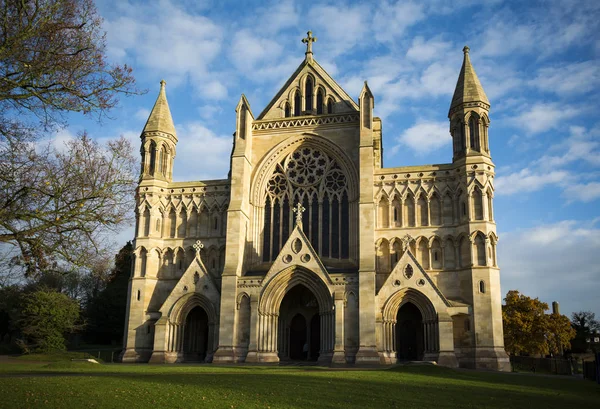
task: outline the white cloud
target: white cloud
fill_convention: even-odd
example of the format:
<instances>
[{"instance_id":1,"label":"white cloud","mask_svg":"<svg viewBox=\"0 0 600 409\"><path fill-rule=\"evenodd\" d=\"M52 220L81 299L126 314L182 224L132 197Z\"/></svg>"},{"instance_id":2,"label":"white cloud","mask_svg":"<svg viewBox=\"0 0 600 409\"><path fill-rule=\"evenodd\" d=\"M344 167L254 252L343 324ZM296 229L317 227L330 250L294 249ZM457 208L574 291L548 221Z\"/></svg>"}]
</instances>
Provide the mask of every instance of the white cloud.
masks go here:
<instances>
[{"instance_id":1,"label":"white cloud","mask_svg":"<svg viewBox=\"0 0 600 409\"><path fill-rule=\"evenodd\" d=\"M402 134L398 139L399 143L408 147L418 154L423 155L439 149L451 143L451 137L449 136L448 125L446 122L438 122L421 120L406 130ZM400 147L398 145L392 148L392 152L397 152Z\"/></svg>"},{"instance_id":2,"label":"white cloud","mask_svg":"<svg viewBox=\"0 0 600 409\"><path fill-rule=\"evenodd\" d=\"M596 261L600 243L600 229L591 222L580 222L565 220L556 223L538 226L509 233L501 233L498 245L498 258L501 271L501 279L503 295L509 290L515 289L531 297L538 297L549 304L556 299L561 305L561 313L566 314L581 310L594 310L598 312L597 294L600 290L600 266Z\"/></svg>"},{"instance_id":3,"label":"white cloud","mask_svg":"<svg viewBox=\"0 0 600 409\"><path fill-rule=\"evenodd\" d=\"M191 122L176 126L178 135L177 156L174 167L174 180L179 181L184 181L214 179L219 179L226 178L229 170L230 156L232 145L232 137L217 135L202 124L198 122Z\"/></svg>"},{"instance_id":4,"label":"white cloud","mask_svg":"<svg viewBox=\"0 0 600 409\"><path fill-rule=\"evenodd\" d=\"M573 201L590 202L600 198L600 182L592 182L585 184L577 184L569 186L564 190L563 195L569 202Z\"/></svg>"},{"instance_id":5,"label":"white cloud","mask_svg":"<svg viewBox=\"0 0 600 409\"><path fill-rule=\"evenodd\" d=\"M454 91L458 74L455 68L441 62L435 62L428 67L423 73L420 80L424 91L426 91L428 95L436 96L441 95L447 95L451 96Z\"/></svg>"},{"instance_id":6,"label":"white cloud","mask_svg":"<svg viewBox=\"0 0 600 409\"><path fill-rule=\"evenodd\" d=\"M373 18L373 25L375 29L375 39L381 42L393 42L398 38L403 35L406 29L421 20L425 18L424 6L418 2L404 1L397 1L395 4L388 1L382 1L379 5Z\"/></svg>"},{"instance_id":7,"label":"white cloud","mask_svg":"<svg viewBox=\"0 0 600 409\"><path fill-rule=\"evenodd\" d=\"M582 110L565 104L561 105L557 103L535 103L528 109L524 111L522 110L520 114L512 119L512 123L517 126L525 129L528 133L533 134L544 132L554 128L561 124L566 120L582 114Z\"/></svg>"},{"instance_id":8,"label":"white cloud","mask_svg":"<svg viewBox=\"0 0 600 409\"><path fill-rule=\"evenodd\" d=\"M545 154L535 162L541 169L551 169L561 167L577 161L582 161L592 166L600 166L600 132L600 128L594 128L589 131L582 127L577 126L573 126L569 128L570 136L565 140L554 145L549 148L549 152L560 152L560 155L552 154Z\"/></svg>"},{"instance_id":9,"label":"white cloud","mask_svg":"<svg viewBox=\"0 0 600 409\"><path fill-rule=\"evenodd\" d=\"M370 8L365 5L361 5L345 7L341 5L337 6L325 5L318 5L311 7L307 18L315 26L314 33L319 43L319 51L315 51L315 55L319 53L333 58L357 46L364 44L364 38L368 36L370 25L368 22L369 12Z\"/></svg>"},{"instance_id":10,"label":"white cloud","mask_svg":"<svg viewBox=\"0 0 600 409\"><path fill-rule=\"evenodd\" d=\"M594 60L577 63L563 64L539 69L536 77L529 83L543 91L560 94L579 94L597 90L600 85L600 60Z\"/></svg>"},{"instance_id":11,"label":"white cloud","mask_svg":"<svg viewBox=\"0 0 600 409\"><path fill-rule=\"evenodd\" d=\"M510 195L518 193L538 191L550 185L563 185L572 178L569 172L564 170L558 170L547 172L533 170L525 168L521 170L505 176L498 176L495 180L495 190L497 195Z\"/></svg>"},{"instance_id":12,"label":"white cloud","mask_svg":"<svg viewBox=\"0 0 600 409\"><path fill-rule=\"evenodd\" d=\"M425 62L438 59L450 50L451 46L451 43L436 39L432 39L426 42L423 37L415 37L410 48L408 50L406 54L406 58L419 62Z\"/></svg>"},{"instance_id":13,"label":"white cloud","mask_svg":"<svg viewBox=\"0 0 600 409\"><path fill-rule=\"evenodd\" d=\"M189 75L195 84L204 84L203 78L207 77L209 64L220 54L224 34L222 27L205 16L190 14L188 9L182 9L166 0L139 7L125 2L119 2L115 7L114 18L111 14L105 21L105 27L107 34L108 54L119 61L135 59L140 66L151 71L155 75L163 77L175 85L181 84ZM223 95L222 89L217 95Z\"/></svg>"},{"instance_id":14,"label":"white cloud","mask_svg":"<svg viewBox=\"0 0 600 409\"><path fill-rule=\"evenodd\" d=\"M231 58L238 69L251 75L255 66L266 61L273 61L282 52L282 45L278 42L265 37L259 33L255 34L249 30L242 30L237 32L234 36L231 47Z\"/></svg>"}]
</instances>

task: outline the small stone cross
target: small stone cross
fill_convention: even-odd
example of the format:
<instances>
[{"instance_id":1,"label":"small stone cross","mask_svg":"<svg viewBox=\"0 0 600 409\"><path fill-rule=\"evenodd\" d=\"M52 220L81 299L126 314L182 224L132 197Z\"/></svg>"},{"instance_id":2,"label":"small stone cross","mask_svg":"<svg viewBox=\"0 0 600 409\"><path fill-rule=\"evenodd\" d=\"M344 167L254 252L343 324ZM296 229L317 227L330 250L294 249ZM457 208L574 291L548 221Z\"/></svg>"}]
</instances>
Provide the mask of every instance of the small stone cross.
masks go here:
<instances>
[{"instance_id":1,"label":"small stone cross","mask_svg":"<svg viewBox=\"0 0 600 409\"><path fill-rule=\"evenodd\" d=\"M317 38L312 36L312 31L308 31L307 34L307 38L303 38L302 41L304 43L307 45L306 55L311 54L312 56L312 43L317 41Z\"/></svg>"},{"instance_id":2,"label":"small stone cross","mask_svg":"<svg viewBox=\"0 0 600 409\"><path fill-rule=\"evenodd\" d=\"M193 246L194 249L196 250L197 256L200 256L200 253L204 246L204 244L200 241L202 240L197 240Z\"/></svg>"},{"instance_id":3,"label":"small stone cross","mask_svg":"<svg viewBox=\"0 0 600 409\"><path fill-rule=\"evenodd\" d=\"M302 215L305 210L307 210L301 205L303 204L299 203L293 208L293 212L296 213L296 222L301 228L302 226Z\"/></svg>"}]
</instances>

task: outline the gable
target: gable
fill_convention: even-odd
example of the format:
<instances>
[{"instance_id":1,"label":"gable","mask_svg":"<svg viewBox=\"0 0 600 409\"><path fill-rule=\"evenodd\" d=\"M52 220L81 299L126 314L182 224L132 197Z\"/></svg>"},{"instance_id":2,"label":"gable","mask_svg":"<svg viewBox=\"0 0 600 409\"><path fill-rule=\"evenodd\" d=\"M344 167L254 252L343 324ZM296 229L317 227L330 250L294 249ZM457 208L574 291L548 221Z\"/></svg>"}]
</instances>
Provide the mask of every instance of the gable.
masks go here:
<instances>
[{"instance_id":1,"label":"gable","mask_svg":"<svg viewBox=\"0 0 600 409\"><path fill-rule=\"evenodd\" d=\"M409 289L417 290L425 295L432 303L436 308L437 311L444 310L452 306L449 300L443 294L437 286L418 262L407 246L406 250L382 286L377 296L382 305L395 293L400 290ZM411 269L411 274L407 274L407 268Z\"/></svg>"},{"instance_id":2,"label":"gable","mask_svg":"<svg viewBox=\"0 0 600 409\"><path fill-rule=\"evenodd\" d=\"M197 255L186 270L177 283L161 307L160 311L163 317L168 316L171 309L180 298L185 295L191 293L201 293L214 304L217 308L220 304L220 294L218 288L198 255Z\"/></svg>"},{"instance_id":3,"label":"gable","mask_svg":"<svg viewBox=\"0 0 600 409\"><path fill-rule=\"evenodd\" d=\"M280 272L294 266L300 266L312 271L318 275L326 284L333 284L330 276L310 242L300 227L296 225L265 277L262 284L266 286L270 280Z\"/></svg>"},{"instance_id":4,"label":"gable","mask_svg":"<svg viewBox=\"0 0 600 409\"><path fill-rule=\"evenodd\" d=\"M307 78L311 78L313 82L313 94L315 98L319 89L323 92L324 105L329 99L333 99L333 114L359 112L359 107L355 102L319 64L314 60L305 59L300 65L272 100L260 114L256 120L285 118L285 106L288 102L292 108L296 93L299 93L301 99L304 98ZM300 115L311 115L312 113L302 111Z\"/></svg>"}]
</instances>

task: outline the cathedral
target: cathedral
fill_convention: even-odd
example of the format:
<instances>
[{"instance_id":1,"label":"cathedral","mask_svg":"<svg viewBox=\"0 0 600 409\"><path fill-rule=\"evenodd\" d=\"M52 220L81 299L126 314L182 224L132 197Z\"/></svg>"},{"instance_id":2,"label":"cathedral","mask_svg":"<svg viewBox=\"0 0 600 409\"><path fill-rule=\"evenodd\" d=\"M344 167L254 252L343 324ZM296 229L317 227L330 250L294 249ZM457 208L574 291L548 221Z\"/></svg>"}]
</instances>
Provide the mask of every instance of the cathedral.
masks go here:
<instances>
[{"instance_id":1,"label":"cathedral","mask_svg":"<svg viewBox=\"0 0 600 409\"><path fill-rule=\"evenodd\" d=\"M170 363L174 362L259 363L313 361L323 365L385 365L405 361L433 361L442 366L510 370L510 363L504 349L499 271L496 254L497 237L493 211L494 173L488 138L490 104L471 63L468 46L463 49L464 58L448 114L453 157L452 163L388 168L382 166L382 121L374 115L374 96L365 82L357 101L343 90L313 57L314 36L308 31L304 60L262 112L255 116L244 94L238 103L228 179L172 182L172 173L178 140L162 81L159 95L141 134L141 176L136 198L136 229L134 267L130 282L122 362Z\"/></svg>"}]
</instances>

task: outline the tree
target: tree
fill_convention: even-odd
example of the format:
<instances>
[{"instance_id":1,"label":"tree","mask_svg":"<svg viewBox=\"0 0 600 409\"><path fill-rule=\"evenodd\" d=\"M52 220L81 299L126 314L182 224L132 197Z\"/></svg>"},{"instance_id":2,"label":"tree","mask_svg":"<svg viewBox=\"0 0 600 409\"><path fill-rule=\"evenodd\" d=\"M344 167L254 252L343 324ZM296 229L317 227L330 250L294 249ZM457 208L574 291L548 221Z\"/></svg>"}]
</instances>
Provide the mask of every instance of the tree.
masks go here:
<instances>
[{"instance_id":1,"label":"tree","mask_svg":"<svg viewBox=\"0 0 600 409\"><path fill-rule=\"evenodd\" d=\"M21 345L25 352L47 352L66 349L64 334L72 333L79 328L77 324L80 309L78 302L61 293L50 290L39 290L31 293L23 293L21 303L21 314L19 325L23 339Z\"/></svg>"},{"instance_id":2,"label":"tree","mask_svg":"<svg viewBox=\"0 0 600 409\"><path fill-rule=\"evenodd\" d=\"M600 322L595 319L595 314L590 311L573 312L571 322L576 334L573 344L572 351L582 353L588 351L588 345L587 340L591 338L592 334L600 332Z\"/></svg>"},{"instance_id":3,"label":"tree","mask_svg":"<svg viewBox=\"0 0 600 409\"><path fill-rule=\"evenodd\" d=\"M567 317L557 314L545 314L548 309L548 305L537 298L533 299L521 294L517 290L512 290L507 293L502 310L505 344L506 351L512 355L519 355L523 354L536 355L558 354L564 348L570 348L570 340L576 335L570 326Z\"/></svg>"},{"instance_id":4,"label":"tree","mask_svg":"<svg viewBox=\"0 0 600 409\"><path fill-rule=\"evenodd\" d=\"M131 270L133 251L133 245L129 241L119 252L115 258L115 265L106 281L105 287L96 293L90 296L86 309L87 328L86 329L86 338L90 343L107 344L112 342L121 344L123 335L125 320L124 306L127 302L128 285L131 274Z\"/></svg>"},{"instance_id":5,"label":"tree","mask_svg":"<svg viewBox=\"0 0 600 409\"><path fill-rule=\"evenodd\" d=\"M106 238L105 228L114 229L126 221L135 186L136 170L131 146L124 138L102 146L83 133L63 147L41 142L50 132L66 125L67 114L77 112L101 119L118 103L117 95L136 93L131 67L109 65L105 56L106 42L101 28L102 22L91 0L0 0L0 127L0 243L10 243L14 263L25 268L28 275L50 269L64 268L64 263L82 264L102 248Z\"/></svg>"}]
</instances>

